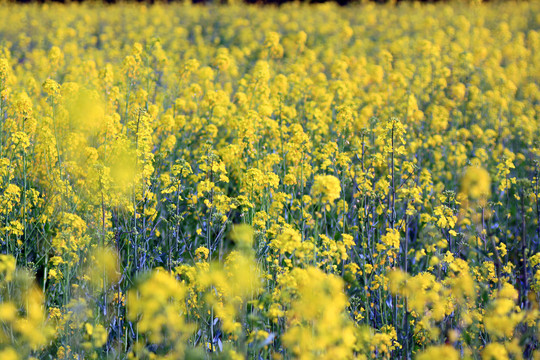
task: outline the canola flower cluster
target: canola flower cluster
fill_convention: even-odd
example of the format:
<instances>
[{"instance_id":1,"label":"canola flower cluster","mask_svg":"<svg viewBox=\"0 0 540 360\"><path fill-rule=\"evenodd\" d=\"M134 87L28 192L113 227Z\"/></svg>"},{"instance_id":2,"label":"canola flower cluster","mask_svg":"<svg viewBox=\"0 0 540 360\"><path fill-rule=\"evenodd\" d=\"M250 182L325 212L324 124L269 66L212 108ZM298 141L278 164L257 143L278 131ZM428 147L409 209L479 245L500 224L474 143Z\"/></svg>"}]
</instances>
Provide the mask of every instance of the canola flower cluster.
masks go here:
<instances>
[{"instance_id":1,"label":"canola flower cluster","mask_svg":"<svg viewBox=\"0 0 540 360\"><path fill-rule=\"evenodd\" d=\"M449 359L540 359L540 2L371 5L291 4L277 7L171 4L84 4L0 5L0 185L0 359Z\"/></svg>"}]
</instances>

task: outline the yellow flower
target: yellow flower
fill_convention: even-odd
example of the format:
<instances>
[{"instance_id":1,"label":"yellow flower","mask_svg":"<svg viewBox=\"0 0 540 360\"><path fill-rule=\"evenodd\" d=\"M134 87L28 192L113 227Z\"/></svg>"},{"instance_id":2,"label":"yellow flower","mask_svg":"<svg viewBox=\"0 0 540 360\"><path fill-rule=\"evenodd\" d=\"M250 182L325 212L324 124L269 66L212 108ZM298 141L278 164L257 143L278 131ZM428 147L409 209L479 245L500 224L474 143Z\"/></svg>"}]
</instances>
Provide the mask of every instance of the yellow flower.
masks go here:
<instances>
[{"instance_id":1,"label":"yellow flower","mask_svg":"<svg viewBox=\"0 0 540 360\"><path fill-rule=\"evenodd\" d=\"M421 352L416 358L418 360L443 359L448 360L457 360L461 358L458 351L452 347L448 345L442 345L440 346L432 346Z\"/></svg>"},{"instance_id":2,"label":"yellow flower","mask_svg":"<svg viewBox=\"0 0 540 360\"><path fill-rule=\"evenodd\" d=\"M339 179L334 176L330 175L316 175L315 178L311 193L314 198L320 199L323 203L327 202L333 204L334 201L340 197L341 191L341 187Z\"/></svg>"},{"instance_id":3,"label":"yellow flower","mask_svg":"<svg viewBox=\"0 0 540 360\"><path fill-rule=\"evenodd\" d=\"M16 360L20 359L18 352L13 348L11 347L7 347L1 350L0 351L0 358L4 360Z\"/></svg>"},{"instance_id":4,"label":"yellow flower","mask_svg":"<svg viewBox=\"0 0 540 360\"><path fill-rule=\"evenodd\" d=\"M195 252L195 255L196 259L204 261L204 260L208 259L209 253L209 249L205 247L198 247Z\"/></svg>"},{"instance_id":5,"label":"yellow flower","mask_svg":"<svg viewBox=\"0 0 540 360\"><path fill-rule=\"evenodd\" d=\"M240 224L234 226L230 234L231 239L235 242L239 249L251 249L253 242L253 238L254 234L253 230L251 226L246 224Z\"/></svg>"},{"instance_id":6,"label":"yellow flower","mask_svg":"<svg viewBox=\"0 0 540 360\"><path fill-rule=\"evenodd\" d=\"M491 343L486 346L482 352L482 360L505 360L509 359L508 354L504 345L497 343Z\"/></svg>"},{"instance_id":7,"label":"yellow flower","mask_svg":"<svg viewBox=\"0 0 540 360\"><path fill-rule=\"evenodd\" d=\"M318 269L310 267L304 270L295 268L292 273L298 287L298 298L294 301L288 314L289 322L289 327L283 337L283 343L296 357L304 359L327 358L346 358L351 357L355 340L354 329L348 318L344 317L343 312L346 305L346 297L343 291L343 281L338 277L331 275L327 275Z\"/></svg>"},{"instance_id":8,"label":"yellow flower","mask_svg":"<svg viewBox=\"0 0 540 360\"><path fill-rule=\"evenodd\" d=\"M10 255L6 255L2 254L0 256L0 276L1 274L3 276L3 280L8 282L12 280L16 267L16 261L14 257Z\"/></svg>"},{"instance_id":9,"label":"yellow flower","mask_svg":"<svg viewBox=\"0 0 540 360\"><path fill-rule=\"evenodd\" d=\"M486 199L490 197L491 191L491 181L489 173L484 168L475 166L469 166L466 170L461 181L461 193L467 196L470 200Z\"/></svg>"}]
</instances>

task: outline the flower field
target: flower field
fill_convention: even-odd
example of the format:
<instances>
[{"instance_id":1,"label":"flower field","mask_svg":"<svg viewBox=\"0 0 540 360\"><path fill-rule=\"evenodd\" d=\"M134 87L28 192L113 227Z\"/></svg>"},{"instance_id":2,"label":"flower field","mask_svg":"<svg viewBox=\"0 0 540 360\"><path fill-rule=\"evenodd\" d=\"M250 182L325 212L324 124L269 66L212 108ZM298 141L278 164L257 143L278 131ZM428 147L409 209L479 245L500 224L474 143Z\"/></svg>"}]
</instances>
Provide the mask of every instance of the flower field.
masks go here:
<instances>
[{"instance_id":1,"label":"flower field","mask_svg":"<svg viewBox=\"0 0 540 360\"><path fill-rule=\"evenodd\" d=\"M540 359L540 2L480 3L468 2L388 5L360 4L342 7L333 4L268 6L164 4L0 4L0 163L0 359L461 359Z\"/></svg>"}]
</instances>

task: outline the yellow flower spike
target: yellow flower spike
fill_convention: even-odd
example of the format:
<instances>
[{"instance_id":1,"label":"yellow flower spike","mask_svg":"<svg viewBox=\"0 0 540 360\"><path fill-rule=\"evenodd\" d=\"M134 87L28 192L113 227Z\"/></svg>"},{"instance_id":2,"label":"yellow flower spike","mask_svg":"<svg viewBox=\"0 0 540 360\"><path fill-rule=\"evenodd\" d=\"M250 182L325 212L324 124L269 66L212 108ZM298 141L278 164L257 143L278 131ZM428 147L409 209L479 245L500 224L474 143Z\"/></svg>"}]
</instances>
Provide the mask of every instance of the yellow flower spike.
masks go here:
<instances>
[{"instance_id":1,"label":"yellow flower spike","mask_svg":"<svg viewBox=\"0 0 540 360\"><path fill-rule=\"evenodd\" d=\"M508 353L503 345L499 343L490 343L483 349L482 354L482 360L505 360L509 359L508 354Z\"/></svg>"},{"instance_id":2,"label":"yellow flower spike","mask_svg":"<svg viewBox=\"0 0 540 360\"><path fill-rule=\"evenodd\" d=\"M118 263L118 256L115 249L106 247L101 248L97 248L92 251L89 256L90 261L87 270L87 274L94 289L107 291L110 285L114 285L117 283L120 277L120 271Z\"/></svg>"},{"instance_id":3,"label":"yellow flower spike","mask_svg":"<svg viewBox=\"0 0 540 360\"><path fill-rule=\"evenodd\" d=\"M139 330L144 333L147 333L150 341L155 344L163 343L166 344L171 344L172 348L167 350L177 354L183 354L185 345L184 342L192 331L192 327L184 320L185 312L185 302L186 288L182 283L178 282L170 275L164 271L155 271L150 274L149 278L145 281L136 289L130 290L128 294L127 305L127 317L132 321L137 321ZM98 340L104 340L101 334Z\"/></svg>"},{"instance_id":4,"label":"yellow flower spike","mask_svg":"<svg viewBox=\"0 0 540 360\"><path fill-rule=\"evenodd\" d=\"M233 241L241 250L246 249L251 249L253 245L254 232L252 227L246 224L240 224L238 225L234 225L229 235Z\"/></svg>"},{"instance_id":5,"label":"yellow flower spike","mask_svg":"<svg viewBox=\"0 0 540 360\"><path fill-rule=\"evenodd\" d=\"M448 345L443 345L439 346L432 346L421 352L415 359L421 360L425 360L438 358L442 358L450 360L457 360L461 358L458 351L452 347Z\"/></svg>"},{"instance_id":6,"label":"yellow flower spike","mask_svg":"<svg viewBox=\"0 0 540 360\"><path fill-rule=\"evenodd\" d=\"M7 360L16 360L20 359L18 352L13 348L12 347L8 347L1 350L0 351L0 358Z\"/></svg>"},{"instance_id":7,"label":"yellow flower spike","mask_svg":"<svg viewBox=\"0 0 540 360\"><path fill-rule=\"evenodd\" d=\"M60 85L55 81L51 79L47 79L43 84L43 88L45 92L48 96L53 97L53 98L59 95L60 87Z\"/></svg>"},{"instance_id":8,"label":"yellow flower spike","mask_svg":"<svg viewBox=\"0 0 540 360\"><path fill-rule=\"evenodd\" d=\"M13 279L13 275L15 271L16 267L16 262L15 258L11 255L0 254L0 273L3 277L3 281L9 282Z\"/></svg>"},{"instance_id":9,"label":"yellow flower spike","mask_svg":"<svg viewBox=\"0 0 540 360\"><path fill-rule=\"evenodd\" d=\"M319 199L324 203L329 202L327 203L333 204L335 200L339 198L341 194L341 187L339 179L331 175L316 175L315 178L311 193L313 197Z\"/></svg>"},{"instance_id":10,"label":"yellow flower spike","mask_svg":"<svg viewBox=\"0 0 540 360\"><path fill-rule=\"evenodd\" d=\"M461 181L461 187L460 192L465 195L472 200L477 200L484 199L484 203L488 199L491 193L491 181L489 173L484 168L478 167L473 165L473 166L468 167Z\"/></svg>"},{"instance_id":11,"label":"yellow flower spike","mask_svg":"<svg viewBox=\"0 0 540 360\"><path fill-rule=\"evenodd\" d=\"M346 304L346 298L343 292L343 281L335 276L327 275L315 268L311 267L307 269L294 269L292 274L297 284L299 297L293 303L288 315L290 320L289 328L283 337L284 344L297 356L303 358L313 358L317 354L324 357L341 355L346 357L351 356L355 339L353 328L347 319L342 314ZM312 328L306 325L315 321L318 325ZM333 301L328 301L331 297Z\"/></svg>"}]
</instances>

